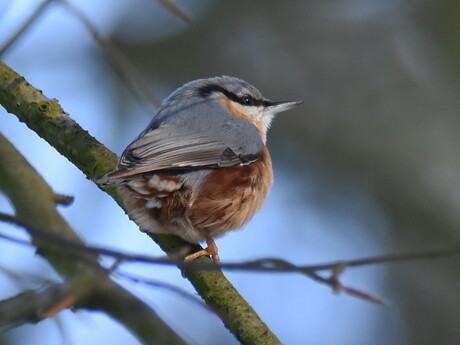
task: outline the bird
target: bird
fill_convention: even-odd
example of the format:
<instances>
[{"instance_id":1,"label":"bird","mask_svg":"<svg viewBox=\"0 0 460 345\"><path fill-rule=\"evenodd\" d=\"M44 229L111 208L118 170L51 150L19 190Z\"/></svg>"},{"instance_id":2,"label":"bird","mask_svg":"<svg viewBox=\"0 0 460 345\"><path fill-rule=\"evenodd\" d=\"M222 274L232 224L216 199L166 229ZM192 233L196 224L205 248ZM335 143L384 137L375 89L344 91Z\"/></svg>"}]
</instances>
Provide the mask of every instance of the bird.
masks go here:
<instances>
[{"instance_id":1,"label":"bird","mask_svg":"<svg viewBox=\"0 0 460 345\"><path fill-rule=\"evenodd\" d=\"M116 169L95 180L99 185L116 187L129 217L139 225L141 230L148 233L176 235L191 243L207 242L206 248L185 257L186 262L202 256L209 256L214 263L220 264L220 257L215 240L231 230L241 229L261 209L273 182L272 162L266 145L268 129L275 115L299 105L303 101L271 101L263 96L261 92L249 83L228 75L190 81L179 88L166 98L155 111L152 120L136 139L127 146L120 158Z\"/></svg>"}]
</instances>

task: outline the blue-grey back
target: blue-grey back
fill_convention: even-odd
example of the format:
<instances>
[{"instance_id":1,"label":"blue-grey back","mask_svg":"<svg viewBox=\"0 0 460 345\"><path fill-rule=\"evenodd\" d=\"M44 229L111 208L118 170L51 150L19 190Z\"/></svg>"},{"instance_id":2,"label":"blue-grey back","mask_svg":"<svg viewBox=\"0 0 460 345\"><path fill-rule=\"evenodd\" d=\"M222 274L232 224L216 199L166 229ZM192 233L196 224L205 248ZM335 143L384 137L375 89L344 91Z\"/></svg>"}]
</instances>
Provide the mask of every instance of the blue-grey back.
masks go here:
<instances>
[{"instance_id":1,"label":"blue-grey back","mask_svg":"<svg viewBox=\"0 0 460 345\"><path fill-rule=\"evenodd\" d=\"M123 154L119 167L135 168L136 165L147 171L147 166L152 165L152 170L157 169L196 167L224 167L250 163L258 158L264 146L258 130L254 125L233 115L214 97L203 98L197 95L191 95L180 102L170 102L159 108L151 122L136 140L128 146Z\"/></svg>"}]
</instances>

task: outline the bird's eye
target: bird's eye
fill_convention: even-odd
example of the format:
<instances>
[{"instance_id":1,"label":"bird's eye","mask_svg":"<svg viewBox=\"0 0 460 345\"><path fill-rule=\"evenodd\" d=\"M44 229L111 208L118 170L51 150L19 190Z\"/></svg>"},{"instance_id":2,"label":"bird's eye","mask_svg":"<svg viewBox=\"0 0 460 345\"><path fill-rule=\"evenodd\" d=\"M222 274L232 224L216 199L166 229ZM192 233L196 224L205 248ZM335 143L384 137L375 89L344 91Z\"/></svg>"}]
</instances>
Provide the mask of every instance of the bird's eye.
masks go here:
<instances>
[{"instance_id":1,"label":"bird's eye","mask_svg":"<svg viewBox=\"0 0 460 345\"><path fill-rule=\"evenodd\" d=\"M242 100L244 105L250 106L254 105L254 100L251 96L245 95L243 97L242 95Z\"/></svg>"}]
</instances>

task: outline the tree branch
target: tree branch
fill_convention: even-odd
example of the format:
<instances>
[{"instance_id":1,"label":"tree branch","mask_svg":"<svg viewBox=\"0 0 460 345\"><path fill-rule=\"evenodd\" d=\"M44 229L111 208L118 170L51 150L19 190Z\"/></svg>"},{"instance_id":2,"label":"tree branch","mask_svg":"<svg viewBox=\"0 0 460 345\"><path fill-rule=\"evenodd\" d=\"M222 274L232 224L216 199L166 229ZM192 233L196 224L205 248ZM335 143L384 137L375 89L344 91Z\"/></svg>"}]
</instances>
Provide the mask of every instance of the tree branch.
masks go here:
<instances>
[{"instance_id":1,"label":"tree branch","mask_svg":"<svg viewBox=\"0 0 460 345\"><path fill-rule=\"evenodd\" d=\"M13 297L7 299L0 302L0 326L2 327L19 325L25 323L37 323L42 320L54 315L57 306L67 299L74 299L75 295L80 293L82 287L80 283L69 282L63 283L58 283L52 284L43 289L35 290L27 290Z\"/></svg>"},{"instance_id":2,"label":"tree branch","mask_svg":"<svg viewBox=\"0 0 460 345\"><path fill-rule=\"evenodd\" d=\"M135 97L137 97L142 104L147 104L151 109L155 109L159 103L146 86L145 80L129 59L108 39L99 34L97 30L88 18L75 6L71 3L65 0L60 0L59 3L72 15L79 21L92 36L94 40L99 46L103 54L114 70L131 91Z\"/></svg>"},{"instance_id":3,"label":"tree branch","mask_svg":"<svg viewBox=\"0 0 460 345\"><path fill-rule=\"evenodd\" d=\"M100 247L84 246L70 242L65 239L49 234L35 227L34 233L39 234L51 244L53 249L69 256L84 260L81 254L85 252L110 257L116 259L116 263L109 270L116 271L124 262L138 262L162 265L177 265L187 272L196 272L202 270L215 271L220 269L272 273L299 273L330 287L337 292L342 292L361 299L380 304L385 304L382 300L365 292L341 284L339 278L348 268L371 265L442 258L460 254L460 245L451 246L438 249L409 252L395 253L357 259L336 261L314 265L295 265L285 260L273 258L266 258L250 261L235 263L222 263L218 266L208 262L182 262L182 255L171 255L167 257L154 257L146 255L129 254ZM8 222L26 228L34 227L34 225L22 223L14 217L0 212L0 221ZM0 233L0 237L13 242L24 245L32 245L27 241ZM125 274L120 274L126 278L141 282L148 283L145 278L134 278ZM329 277L325 277L323 272L329 273ZM155 283L151 285L159 285Z\"/></svg>"},{"instance_id":4,"label":"tree branch","mask_svg":"<svg viewBox=\"0 0 460 345\"><path fill-rule=\"evenodd\" d=\"M0 49L0 58L10 49L12 45L17 42L20 37L31 27L45 10L48 6L54 0L44 0L34 11L30 16L12 36L8 40Z\"/></svg>"},{"instance_id":5,"label":"tree branch","mask_svg":"<svg viewBox=\"0 0 460 345\"><path fill-rule=\"evenodd\" d=\"M0 188L9 198L13 204L16 212L16 216L20 221L25 223L33 221L34 227L28 229L34 243L39 251L58 272L70 281L85 282L77 292L63 304L58 304L61 309L66 308L77 302L78 307L103 310L131 330L138 339L147 344L154 343L161 333L169 339L171 344L183 343L156 315L150 307L110 280L106 271L98 265L97 254L89 252L82 253L80 261L65 254L61 254L48 242L40 231L45 231L48 236L60 237L74 245L83 246L82 242L56 210L55 196L49 187L38 174L9 142L0 133ZM134 309L136 313L130 313Z\"/></svg>"},{"instance_id":6,"label":"tree branch","mask_svg":"<svg viewBox=\"0 0 460 345\"><path fill-rule=\"evenodd\" d=\"M110 170L116 165L117 157L85 131L62 110L57 101L48 99L37 89L31 86L26 80L0 61L0 102L8 112L15 114L18 118L67 158L90 179L97 177ZM214 309L225 325L242 343L249 344L261 343L268 344L279 344L279 341L251 307L241 296L220 271L208 272L201 271L184 273L207 304ZM167 254L176 252L181 248L191 245L177 237L165 235L149 235ZM116 200L120 201L113 188L105 190ZM208 258L200 258L199 262L210 262Z\"/></svg>"}]
</instances>

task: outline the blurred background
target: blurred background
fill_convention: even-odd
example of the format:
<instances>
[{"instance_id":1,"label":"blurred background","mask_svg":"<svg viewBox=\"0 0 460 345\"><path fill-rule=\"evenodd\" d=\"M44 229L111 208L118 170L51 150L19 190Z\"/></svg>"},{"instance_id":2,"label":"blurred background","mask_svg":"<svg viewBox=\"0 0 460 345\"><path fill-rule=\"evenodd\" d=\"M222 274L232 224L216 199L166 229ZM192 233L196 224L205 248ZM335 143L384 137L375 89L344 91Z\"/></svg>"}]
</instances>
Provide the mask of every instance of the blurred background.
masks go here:
<instances>
[{"instance_id":1,"label":"blurred background","mask_svg":"<svg viewBox=\"0 0 460 345\"><path fill-rule=\"evenodd\" d=\"M225 74L248 80L272 100L303 99L305 104L276 118L269 133L268 144L274 164L275 183L264 208L242 231L231 233L217 242L224 263L268 257L281 258L300 265L412 250L438 248L460 242L460 96L460 3L454 0L384 1L379 0L241 1L175 1L192 22L191 26L153 0L70 1L129 61L121 65L149 96L149 101L160 100L189 80ZM285 344L458 344L460 340L459 258L450 258L350 269L342 276L342 283L383 297L388 303L383 307L336 293L296 274L227 273L229 279ZM56 99L77 122L118 155L148 123L153 108L127 85L77 15L58 2L51 2L32 25L0 58L48 96ZM74 204L60 211L86 243L133 253L162 255L157 246L131 223L120 208L64 158L11 115L0 109L0 130L21 151L56 192L74 195ZM103 314L63 311L56 318L2 333L0 344L137 344L137 339ZM214 315L186 299L163 289L148 287L114 278L149 303L173 329L191 344L236 344L235 340ZM32 250L1 240L0 245L0 299L12 296L25 288L34 288L59 277ZM5 43L42 2L37 0L0 1L0 47ZM124 267L127 271L194 291L177 269L136 264ZM0 212L12 212L6 197L0 195ZM20 230L0 223L0 231L17 235Z\"/></svg>"}]
</instances>

